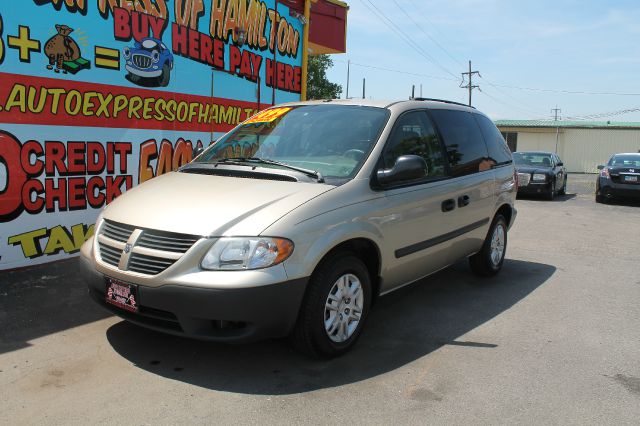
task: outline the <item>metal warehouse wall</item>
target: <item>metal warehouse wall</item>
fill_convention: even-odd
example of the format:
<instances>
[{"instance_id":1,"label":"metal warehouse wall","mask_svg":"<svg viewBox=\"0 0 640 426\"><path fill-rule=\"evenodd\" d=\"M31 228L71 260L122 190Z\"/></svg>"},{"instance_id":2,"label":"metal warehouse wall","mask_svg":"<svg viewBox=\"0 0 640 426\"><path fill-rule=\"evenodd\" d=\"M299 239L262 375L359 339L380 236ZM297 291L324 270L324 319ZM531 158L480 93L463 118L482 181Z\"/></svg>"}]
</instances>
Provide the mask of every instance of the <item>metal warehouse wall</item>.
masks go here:
<instances>
[{"instance_id":1,"label":"metal warehouse wall","mask_svg":"<svg viewBox=\"0 0 640 426\"><path fill-rule=\"evenodd\" d=\"M640 129L628 130L624 129L565 128L560 130L558 137L558 154L563 160L568 171L580 173L597 173L597 165L605 163L612 154L620 152L640 152ZM501 129L505 131L517 131L518 135L517 146L517 151L544 151L555 152L556 134L555 129Z\"/></svg>"},{"instance_id":2,"label":"metal warehouse wall","mask_svg":"<svg viewBox=\"0 0 640 426\"><path fill-rule=\"evenodd\" d=\"M567 129L565 135L563 146L563 151L559 153L567 165L568 171L591 173L597 173L597 165L605 163L609 158L613 154L621 152L638 152L640 149L640 130L610 129Z\"/></svg>"}]
</instances>

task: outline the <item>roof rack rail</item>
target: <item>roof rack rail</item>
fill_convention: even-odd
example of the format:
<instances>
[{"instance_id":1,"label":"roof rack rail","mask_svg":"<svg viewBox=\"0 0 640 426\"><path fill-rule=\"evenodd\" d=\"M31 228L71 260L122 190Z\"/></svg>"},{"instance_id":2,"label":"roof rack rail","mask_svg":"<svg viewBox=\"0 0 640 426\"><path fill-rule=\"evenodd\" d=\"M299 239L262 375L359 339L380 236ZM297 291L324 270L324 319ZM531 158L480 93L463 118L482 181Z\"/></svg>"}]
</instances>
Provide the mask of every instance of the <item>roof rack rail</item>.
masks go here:
<instances>
[{"instance_id":1,"label":"roof rack rail","mask_svg":"<svg viewBox=\"0 0 640 426\"><path fill-rule=\"evenodd\" d=\"M475 107L471 106L461 103L453 101L440 99L433 98L413 97L409 99L411 100L420 101L433 101L446 103L469 107L475 109Z\"/></svg>"}]
</instances>

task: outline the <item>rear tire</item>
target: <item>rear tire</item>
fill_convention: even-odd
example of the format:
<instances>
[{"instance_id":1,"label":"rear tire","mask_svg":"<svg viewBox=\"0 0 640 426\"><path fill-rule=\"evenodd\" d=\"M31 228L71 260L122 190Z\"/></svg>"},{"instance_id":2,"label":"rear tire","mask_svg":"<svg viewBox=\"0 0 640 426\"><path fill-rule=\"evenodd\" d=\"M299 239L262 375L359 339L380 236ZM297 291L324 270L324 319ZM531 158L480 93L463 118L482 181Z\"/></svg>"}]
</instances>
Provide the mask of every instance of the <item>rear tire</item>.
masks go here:
<instances>
[{"instance_id":1,"label":"rear tire","mask_svg":"<svg viewBox=\"0 0 640 426\"><path fill-rule=\"evenodd\" d=\"M507 245L507 224L505 218L499 213L494 219L480 251L469 258L469 263L472 270L476 275L486 277L495 275L501 270L505 257Z\"/></svg>"},{"instance_id":2,"label":"rear tire","mask_svg":"<svg viewBox=\"0 0 640 426\"><path fill-rule=\"evenodd\" d=\"M346 353L356 342L362 330L371 304L372 292L368 270L362 261L350 252L338 252L320 264L312 276L299 313L298 319L290 338L295 349L308 355L321 358L333 358Z\"/></svg>"}]
</instances>

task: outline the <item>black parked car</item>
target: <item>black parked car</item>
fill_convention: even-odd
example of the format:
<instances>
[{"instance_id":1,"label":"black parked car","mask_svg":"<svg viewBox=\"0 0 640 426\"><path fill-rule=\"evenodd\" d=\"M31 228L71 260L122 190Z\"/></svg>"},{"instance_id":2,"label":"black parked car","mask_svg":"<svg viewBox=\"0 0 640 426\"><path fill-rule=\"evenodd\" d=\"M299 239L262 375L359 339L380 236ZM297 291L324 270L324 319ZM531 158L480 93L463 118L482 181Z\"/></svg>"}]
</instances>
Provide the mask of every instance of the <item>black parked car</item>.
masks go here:
<instances>
[{"instance_id":1,"label":"black parked car","mask_svg":"<svg viewBox=\"0 0 640 426\"><path fill-rule=\"evenodd\" d=\"M540 194L545 196L552 201L556 194L565 194L566 190L567 180L566 170L561 159L555 153L545 152L514 152L513 157L518 175L518 194Z\"/></svg>"},{"instance_id":2,"label":"black parked car","mask_svg":"<svg viewBox=\"0 0 640 426\"><path fill-rule=\"evenodd\" d=\"M606 165L598 165L600 172L596 184L596 202L601 203L617 197L633 198L640 199L640 153L620 153L612 156Z\"/></svg>"}]
</instances>

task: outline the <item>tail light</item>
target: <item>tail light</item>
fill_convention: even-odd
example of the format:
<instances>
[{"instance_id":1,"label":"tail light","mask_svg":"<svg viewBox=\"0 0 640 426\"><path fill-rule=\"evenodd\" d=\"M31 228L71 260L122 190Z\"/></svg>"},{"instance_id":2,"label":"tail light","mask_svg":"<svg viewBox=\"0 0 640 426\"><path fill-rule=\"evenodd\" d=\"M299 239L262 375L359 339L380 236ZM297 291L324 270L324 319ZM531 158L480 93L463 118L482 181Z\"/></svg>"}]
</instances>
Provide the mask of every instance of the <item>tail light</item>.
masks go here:
<instances>
[{"instance_id":1,"label":"tail light","mask_svg":"<svg viewBox=\"0 0 640 426\"><path fill-rule=\"evenodd\" d=\"M606 167L602 169L600 173L600 177L602 177L608 179L610 178L609 169Z\"/></svg>"}]
</instances>

